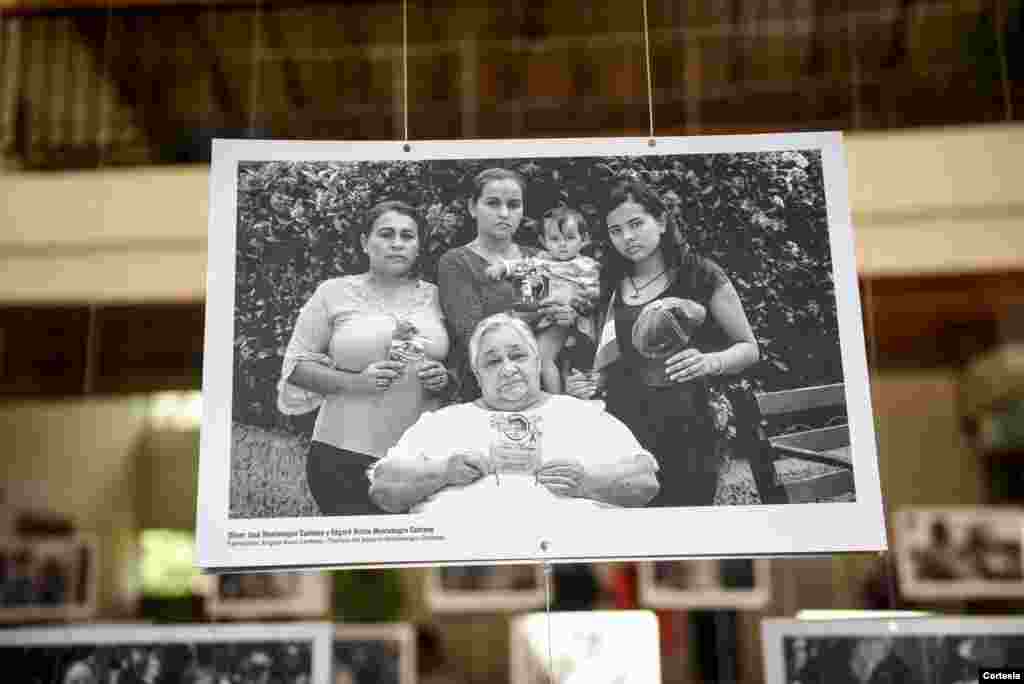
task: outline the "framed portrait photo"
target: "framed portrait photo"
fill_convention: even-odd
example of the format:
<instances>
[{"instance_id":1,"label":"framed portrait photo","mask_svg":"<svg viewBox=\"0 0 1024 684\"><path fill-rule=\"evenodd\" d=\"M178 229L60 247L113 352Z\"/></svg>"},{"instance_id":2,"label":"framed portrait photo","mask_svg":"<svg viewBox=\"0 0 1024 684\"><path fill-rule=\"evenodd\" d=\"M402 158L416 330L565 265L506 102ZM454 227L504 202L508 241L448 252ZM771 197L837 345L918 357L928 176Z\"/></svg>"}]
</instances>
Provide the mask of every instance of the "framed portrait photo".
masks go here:
<instances>
[{"instance_id":1,"label":"framed portrait photo","mask_svg":"<svg viewBox=\"0 0 1024 684\"><path fill-rule=\"evenodd\" d=\"M669 610L712 609L758 610L764 608L771 600L771 561L747 559L700 559L679 561L659 561L638 564L639 601L643 607Z\"/></svg>"},{"instance_id":2,"label":"framed portrait photo","mask_svg":"<svg viewBox=\"0 0 1024 684\"><path fill-rule=\"evenodd\" d=\"M457 566L444 566L432 569L425 574L427 605L433 613L481 613L524 612L544 607L546 599L543 568L536 564L505 564L489 566L479 565Z\"/></svg>"},{"instance_id":3,"label":"framed portrait photo","mask_svg":"<svg viewBox=\"0 0 1024 684\"><path fill-rule=\"evenodd\" d=\"M335 627L333 651L334 684L416 684L417 679L416 650L416 632L412 625L405 623L389 623L385 624L342 624Z\"/></svg>"},{"instance_id":4,"label":"framed portrait photo","mask_svg":"<svg viewBox=\"0 0 1024 684\"><path fill-rule=\"evenodd\" d=\"M10 629L0 631L0 659L19 673L20 681L74 683L86 682L145 681L216 682L224 681L275 682L282 684L331 684L331 642L333 627L327 623L265 623L261 624L160 626L129 624Z\"/></svg>"},{"instance_id":5,"label":"framed portrait photo","mask_svg":"<svg viewBox=\"0 0 1024 684\"><path fill-rule=\"evenodd\" d=\"M618 610L614 611L578 611L529 614L515 618L511 624L510 647L510 684L543 684L549 682L564 684L583 682L595 684L657 684L662 681L657 619L651 611Z\"/></svg>"},{"instance_id":6,"label":"framed portrait photo","mask_svg":"<svg viewBox=\"0 0 1024 684\"><path fill-rule=\"evenodd\" d=\"M1021 552L1024 541L1024 509L1009 507L961 507L944 509L903 509L894 516L894 531L900 592L907 598L921 600L1003 598L1024 597L1024 557Z\"/></svg>"},{"instance_id":7,"label":"framed portrait photo","mask_svg":"<svg viewBox=\"0 0 1024 684\"><path fill-rule=\"evenodd\" d=\"M51 621L75 621L90 619L96 612L98 573L96 539L89 535L76 535L69 537L37 538L7 537L0 542L0 623L17 623Z\"/></svg>"},{"instance_id":8,"label":"framed portrait photo","mask_svg":"<svg viewBox=\"0 0 1024 684\"><path fill-rule=\"evenodd\" d=\"M385 142L214 140L212 151L202 429L197 508L197 564L210 572L322 567L458 566L534 562L593 562L877 551L886 545L842 137L838 132L741 136ZM516 357L500 366L502 339L515 338Z\"/></svg>"},{"instance_id":9,"label":"framed portrait photo","mask_svg":"<svg viewBox=\"0 0 1024 684\"><path fill-rule=\"evenodd\" d=\"M1008 617L971 617L958 616L859 620L855 619L819 620L766 619L762 623L762 639L765 663L765 680L767 684L819 684L856 681L874 684L897 682L908 684L929 684L933 682L964 684L979 682L979 669L1017 667L1024 657L1024 619Z\"/></svg>"},{"instance_id":10,"label":"framed portrait photo","mask_svg":"<svg viewBox=\"0 0 1024 684\"><path fill-rule=\"evenodd\" d=\"M330 573L310 572L293 572L289 573L245 573L217 575L204 578L205 595L204 608L207 615L216 619L248 620L278 618L324 618L330 612L332 592Z\"/></svg>"}]
</instances>

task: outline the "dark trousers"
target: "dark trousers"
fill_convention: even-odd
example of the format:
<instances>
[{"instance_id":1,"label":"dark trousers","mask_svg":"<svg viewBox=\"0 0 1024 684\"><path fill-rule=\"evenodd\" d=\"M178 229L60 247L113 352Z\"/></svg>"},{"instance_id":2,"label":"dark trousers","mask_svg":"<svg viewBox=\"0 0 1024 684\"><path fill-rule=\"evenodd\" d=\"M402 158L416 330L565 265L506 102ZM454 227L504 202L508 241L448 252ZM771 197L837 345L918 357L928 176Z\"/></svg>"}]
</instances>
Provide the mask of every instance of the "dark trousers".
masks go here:
<instances>
[{"instance_id":1,"label":"dark trousers","mask_svg":"<svg viewBox=\"0 0 1024 684\"><path fill-rule=\"evenodd\" d=\"M365 454L337 448L321 442L313 441L307 456L306 471L310 490L322 514L326 516L353 515L379 515L387 513L371 500L369 494L369 482L367 471L377 460L373 457Z\"/></svg>"}]
</instances>

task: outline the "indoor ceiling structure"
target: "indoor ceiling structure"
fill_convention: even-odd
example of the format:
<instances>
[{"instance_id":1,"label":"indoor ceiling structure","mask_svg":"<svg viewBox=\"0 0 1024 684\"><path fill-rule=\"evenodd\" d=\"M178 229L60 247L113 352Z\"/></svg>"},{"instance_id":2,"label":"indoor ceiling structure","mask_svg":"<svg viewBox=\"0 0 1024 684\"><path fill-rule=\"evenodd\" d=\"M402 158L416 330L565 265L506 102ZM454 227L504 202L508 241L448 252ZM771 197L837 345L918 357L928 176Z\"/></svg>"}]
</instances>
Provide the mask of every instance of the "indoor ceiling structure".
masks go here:
<instances>
[{"instance_id":1,"label":"indoor ceiling structure","mask_svg":"<svg viewBox=\"0 0 1024 684\"><path fill-rule=\"evenodd\" d=\"M344 2L178 2L163 0L1 0L0 142L7 168L60 169L202 161L208 157L210 137L392 139L404 137L407 111L409 138L429 139L646 134L649 130L646 49L648 44L655 130L659 135L825 129L862 130L1014 120L1024 109L1020 0L733 0L700 3L648 0L648 35L640 3L505 3L348 0ZM403 9L407 14L407 50L403 50Z\"/></svg>"}]
</instances>

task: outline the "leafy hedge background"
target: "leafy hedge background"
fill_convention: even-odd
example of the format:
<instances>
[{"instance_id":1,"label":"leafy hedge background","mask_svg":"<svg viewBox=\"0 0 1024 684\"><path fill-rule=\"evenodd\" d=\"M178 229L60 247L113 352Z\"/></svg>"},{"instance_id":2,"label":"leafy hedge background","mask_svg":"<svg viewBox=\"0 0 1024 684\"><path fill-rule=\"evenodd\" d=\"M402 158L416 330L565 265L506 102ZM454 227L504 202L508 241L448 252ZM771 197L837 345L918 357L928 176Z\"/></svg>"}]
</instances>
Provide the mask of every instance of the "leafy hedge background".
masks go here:
<instances>
[{"instance_id":1,"label":"leafy hedge background","mask_svg":"<svg viewBox=\"0 0 1024 684\"><path fill-rule=\"evenodd\" d=\"M821 158L817 151L786 152L669 156L389 162L247 162L239 165L238 185L233 419L237 423L302 434L310 430L313 416L294 418L281 415L276 408L276 388L283 354L299 309L323 279L364 271L355 229L365 210L380 199L402 199L419 208L429 225L430 237L421 261L424 279L435 281L437 260L444 251L473 239L475 227L464 205L471 179L478 171L495 165L518 170L527 180L526 217L516 239L535 245L537 217L560 201L580 209L595 228L603 225L594 201L616 177L637 176L657 190L668 204L683 237L700 253L717 261L733 279L762 347L762 362L746 374L746 384L770 390L842 381L842 374ZM595 232L597 257L606 248Z\"/></svg>"}]
</instances>

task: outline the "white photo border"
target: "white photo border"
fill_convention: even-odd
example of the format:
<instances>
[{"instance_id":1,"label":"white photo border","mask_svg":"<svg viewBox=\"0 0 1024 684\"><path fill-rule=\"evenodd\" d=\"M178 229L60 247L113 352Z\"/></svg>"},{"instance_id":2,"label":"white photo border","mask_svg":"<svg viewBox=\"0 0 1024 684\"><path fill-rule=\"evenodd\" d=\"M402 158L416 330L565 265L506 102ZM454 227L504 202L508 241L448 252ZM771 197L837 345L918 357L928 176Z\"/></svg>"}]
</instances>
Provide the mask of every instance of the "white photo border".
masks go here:
<instances>
[{"instance_id":1,"label":"white photo border","mask_svg":"<svg viewBox=\"0 0 1024 684\"><path fill-rule=\"evenodd\" d=\"M199 470L196 545L197 566L213 572L258 568L373 567L516 562L566 562L811 554L878 551L887 547L848 194L846 162L839 132L662 138L651 148L648 138L446 141L413 141L406 152L402 142L299 142L214 140L210 180L208 271L203 379L203 424ZM608 510L529 522L528 516L496 535L488 517L434 514L362 516L358 522L367 528L414 525L434 528L444 540L364 544L269 546L229 546L228 533L322 529L339 523L340 518L228 519L228 491L231 445L237 170L239 162L254 160L404 161L485 158L641 156L812 150L821 151L840 341L857 501L838 503ZM666 529L686 529L688 534L664 534Z\"/></svg>"},{"instance_id":2,"label":"white photo border","mask_svg":"<svg viewBox=\"0 0 1024 684\"><path fill-rule=\"evenodd\" d=\"M934 637L952 635L1024 635L1024 618L1006 617L930 617L862 620L858 619L820 620L763 619L761 630L766 684L786 684L784 639L790 637L833 638L852 637Z\"/></svg>"}]
</instances>

